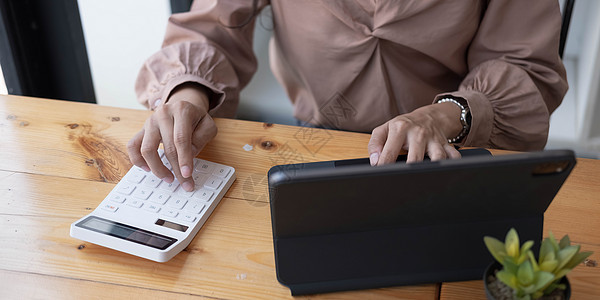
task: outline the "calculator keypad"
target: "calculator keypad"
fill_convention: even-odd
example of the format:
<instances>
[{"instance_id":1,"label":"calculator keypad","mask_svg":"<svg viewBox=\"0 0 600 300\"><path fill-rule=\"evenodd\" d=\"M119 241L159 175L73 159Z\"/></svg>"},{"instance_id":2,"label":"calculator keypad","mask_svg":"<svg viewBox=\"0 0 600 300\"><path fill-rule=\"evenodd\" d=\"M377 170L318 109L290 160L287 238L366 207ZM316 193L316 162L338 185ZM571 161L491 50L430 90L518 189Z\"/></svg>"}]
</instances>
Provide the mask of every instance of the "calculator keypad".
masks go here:
<instances>
[{"instance_id":1,"label":"calculator keypad","mask_svg":"<svg viewBox=\"0 0 600 300\"><path fill-rule=\"evenodd\" d=\"M124 205L130 208L140 209L140 213L154 214L158 217L168 217L189 224L199 220L209 207L216 196L225 187L230 175L235 171L230 167L195 158L194 163L194 171L192 175L195 183L195 189L191 192L185 191L176 180L169 184L151 173L134 166L117 185L107 198L109 201L99 207L106 211L115 212ZM171 166L161 149L159 153L164 164L171 170Z\"/></svg>"},{"instance_id":2,"label":"calculator keypad","mask_svg":"<svg viewBox=\"0 0 600 300\"><path fill-rule=\"evenodd\" d=\"M118 207L114 205L108 204L106 204L101 206L102 209L110 212L116 212L118 209Z\"/></svg>"}]
</instances>

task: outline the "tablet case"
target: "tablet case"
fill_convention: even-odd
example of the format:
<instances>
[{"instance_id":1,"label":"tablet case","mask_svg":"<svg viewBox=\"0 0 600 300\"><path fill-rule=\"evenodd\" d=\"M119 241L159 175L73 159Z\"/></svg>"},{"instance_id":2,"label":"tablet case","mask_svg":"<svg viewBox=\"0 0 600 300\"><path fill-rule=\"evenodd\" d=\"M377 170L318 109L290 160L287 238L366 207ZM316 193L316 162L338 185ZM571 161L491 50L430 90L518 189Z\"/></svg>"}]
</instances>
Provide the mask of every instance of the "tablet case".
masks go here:
<instances>
[{"instance_id":1,"label":"tablet case","mask_svg":"<svg viewBox=\"0 0 600 300\"><path fill-rule=\"evenodd\" d=\"M517 229L522 240L534 240L539 248L543 230L543 214L567 177L575 164L574 153L568 150L559 150L498 156L482 155L489 152L482 149L462 151L463 159L408 164L400 163L378 167L369 167L367 159L322 162L275 166L269 170L269 190L277 277L280 283L289 287L293 295L401 285L480 279L486 266L494 260L483 244L483 236L490 235L502 240L511 226Z\"/></svg>"}]
</instances>

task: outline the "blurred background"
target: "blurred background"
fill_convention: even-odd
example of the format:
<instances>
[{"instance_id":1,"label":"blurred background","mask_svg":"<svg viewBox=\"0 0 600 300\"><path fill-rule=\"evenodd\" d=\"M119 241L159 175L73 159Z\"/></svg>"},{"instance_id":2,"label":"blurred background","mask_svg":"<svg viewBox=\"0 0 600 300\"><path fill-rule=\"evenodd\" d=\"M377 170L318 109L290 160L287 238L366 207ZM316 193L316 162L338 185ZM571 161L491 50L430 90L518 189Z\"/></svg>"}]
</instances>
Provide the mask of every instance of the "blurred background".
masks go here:
<instances>
[{"instance_id":1,"label":"blurred background","mask_svg":"<svg viewBox=\"0 0 600 300\"><path fill-rule=\"evenodd\" d=\"M138 72L145 59L160 49L169 14L188 10L191 0L61 0L57 1L39 0L0 0L0 94L25 95L96 103L103 105L139 109L144 109L135 99L133 86ZM564 148L574 149L579 157L600 158L600 64L600 5L600 0L577 0L574 5L563 59L566 67L570 88L562 104L552 115L547 149ZM259 68L249 85L242 91L238 117L244 119L284 124L295 124L290 101L271 73L268 63L268 42L272 33L271 11L267 8L258 17L255 29L254 50L259 61ZM567 10L566 0L560 0L563 13Z\"/></svg>"}]
</instances>

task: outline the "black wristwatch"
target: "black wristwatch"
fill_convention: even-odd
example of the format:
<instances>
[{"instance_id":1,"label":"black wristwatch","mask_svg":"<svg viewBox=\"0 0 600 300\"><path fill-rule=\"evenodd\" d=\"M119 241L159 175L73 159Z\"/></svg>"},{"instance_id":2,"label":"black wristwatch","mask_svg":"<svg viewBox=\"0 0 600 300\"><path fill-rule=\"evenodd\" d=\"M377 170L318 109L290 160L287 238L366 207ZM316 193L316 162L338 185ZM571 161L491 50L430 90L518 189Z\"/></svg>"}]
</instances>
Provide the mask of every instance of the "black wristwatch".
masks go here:
<instances>
[{"instance_id":1,"label":"black wristwatch","mask_svg":"<svg viewBox=\"0 0 600 300\"><path fill-rule=\"evenodd\" d=\"M448 143L458 143L469 133L471 125L471 116L470 109L465 99L446 96L435 102L440 103L448 102L456 104L460 108L461 112L460 121L463 127L460 133L454 138L448 139Z\"/></svg>"}]
</instances>

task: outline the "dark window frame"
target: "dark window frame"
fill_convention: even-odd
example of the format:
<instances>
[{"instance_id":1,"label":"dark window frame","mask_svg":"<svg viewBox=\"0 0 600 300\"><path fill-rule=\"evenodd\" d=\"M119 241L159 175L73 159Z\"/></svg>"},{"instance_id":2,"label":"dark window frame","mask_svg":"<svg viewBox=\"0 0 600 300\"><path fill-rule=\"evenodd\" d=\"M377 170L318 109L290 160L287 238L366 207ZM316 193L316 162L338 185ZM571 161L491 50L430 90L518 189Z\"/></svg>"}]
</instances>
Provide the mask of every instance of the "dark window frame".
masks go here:
<instances>
[{"instance_id":1,"label":"dark window frame","mask_svg":"<svg viewBox=\"0 0 600 300\"><path fill-rule=\"evenodd\" d=\"M192 0L170 0L172 14L177 13L187 12L191 9Z\"/></svg>"},{"instance_id":2,"label":"dark window frame","mask_svg":"<svg viewBox=\"0 0 600 300\"><path fill-rule=\"evenodd\" d=\"M21 0L17 1L7 0L0 0L0 60L9 94L95 103L95 95L77 1L73 0L67 1Z\"/></svg>"}]
</instances>

